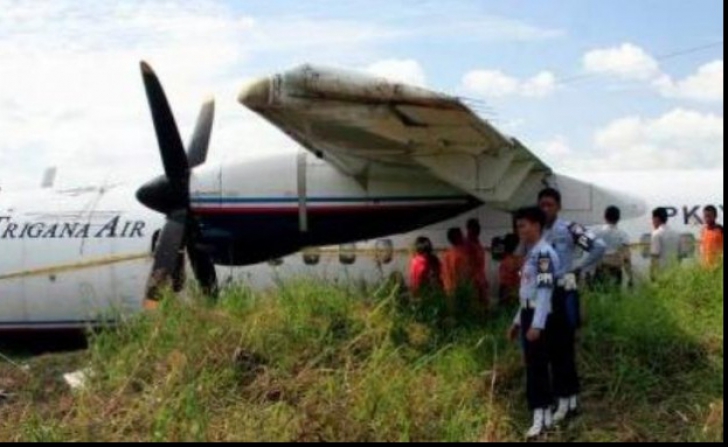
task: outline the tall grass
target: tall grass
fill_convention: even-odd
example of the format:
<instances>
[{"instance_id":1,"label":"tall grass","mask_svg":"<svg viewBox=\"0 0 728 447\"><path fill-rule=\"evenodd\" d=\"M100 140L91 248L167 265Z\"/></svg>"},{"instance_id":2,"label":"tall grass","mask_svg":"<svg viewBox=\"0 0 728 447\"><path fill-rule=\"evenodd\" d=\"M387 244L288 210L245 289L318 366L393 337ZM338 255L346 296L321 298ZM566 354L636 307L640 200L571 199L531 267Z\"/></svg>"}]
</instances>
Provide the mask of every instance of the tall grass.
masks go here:
<instances>
[{"instance_id":1,"label":"tall grass","mask_svg":"<svg viewBox=\"0 0 728 447\"><path fill-rule=\"evenodd\" d=\"M87 352L71 356L52 356L36 359L31 374L21 374L3 364L0 374L18 394L10 401L0 405L0 440L5 441L429 441L520 440L528 422L524 392L525 380L518 347L505 342L505 332L516 309L500 309L485 315L465 311L450 319L439 297L412 304L394 281L377 287L333 285L302 280L283 284L270 293L254 293L242 286L227 291L216 305L194 297L189 303L169 297L157 313L141 315L124 325L93 335ZM690 267L656 284L645 284L630 292L591 293L585 296L586 323L580 336L579 363L584 382L583 415L551 437L557 440L653 441L722 440L723 358L723 270L706 271ZM60 372L88 366L94 373L87 389L71 392L59 378Z\"/></svg>"}]
</instances>

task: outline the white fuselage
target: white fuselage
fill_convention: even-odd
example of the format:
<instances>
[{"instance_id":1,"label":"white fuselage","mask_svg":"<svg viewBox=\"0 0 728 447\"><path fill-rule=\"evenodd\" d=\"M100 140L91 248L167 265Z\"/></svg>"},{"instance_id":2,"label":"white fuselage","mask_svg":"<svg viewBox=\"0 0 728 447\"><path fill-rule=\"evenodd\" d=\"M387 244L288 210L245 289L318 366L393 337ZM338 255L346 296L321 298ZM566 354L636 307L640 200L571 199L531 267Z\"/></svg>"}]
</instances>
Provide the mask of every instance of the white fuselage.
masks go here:
<instances>
[{"instance_id":1,"label":"white fuselage","mask_svg":"<svg viewBox=\"0 0 728 447\"><path fill-rule=\"evenodd\" d=\"M366 231L369 217L379 236L355 241L344 231L338 244L288 252L272 262L258 262L244 266L217 266L221 285L232 280L244 280L255 289L273 286L275 278L311 277L324 279L345 278L372 280L397 272L405 274L412 244L416 236L427 235L438 249L446 248L445 232L452 226L464 226L466 219L477 216L483 227L482 241L487 248L492 238L512 231L510 214L483 206L459 212L456 216L427 222L438 215L423 213L427 207L457 206L463 195L448 185L404 170L399 177L388 171L379 181L375 173L364 183L342 174L326 163L290 157L285 161L206 168L203 173L195 173L192 186L193 210L212 213L215 219L253 215L288 215L296 231L315 235L316 226L326 224L323 219L333 210L348 218L341 225L350 226L358 220ZM164 225L164 216L140 205L133 196L137 186L116 186L108 188L67 191L46 189L15 193L0 192L0 329L77 327L111 318L141 310L144 290L151 265L153 235ZM723 170L708 171L593 173L582 179L614 193L614 197L638 197L643 203L613 203L633 212L620 224L635 245L641 243L652 232L650 210L661 205L676 211L669 224L680 233L698 237L702 207L713 203L723 218ZM276 244L281 238L269 221L244 218L210 234L232 234L240 247L254 246L243 238L247 233L256 237L255 249ZM593 226L600 224L607 204L595 193L566 197L562 217ZM409 213L427 224L413 225L413 229L381 234L388 215L400 220ZM496 262L489 262L489 275L495 284ZM646 265L639 251L633 254L637 265ZM305 211L301 211L301 188L305 188ZM263 227L250 227L259 221Z\"/></svg>"}]
</instances>

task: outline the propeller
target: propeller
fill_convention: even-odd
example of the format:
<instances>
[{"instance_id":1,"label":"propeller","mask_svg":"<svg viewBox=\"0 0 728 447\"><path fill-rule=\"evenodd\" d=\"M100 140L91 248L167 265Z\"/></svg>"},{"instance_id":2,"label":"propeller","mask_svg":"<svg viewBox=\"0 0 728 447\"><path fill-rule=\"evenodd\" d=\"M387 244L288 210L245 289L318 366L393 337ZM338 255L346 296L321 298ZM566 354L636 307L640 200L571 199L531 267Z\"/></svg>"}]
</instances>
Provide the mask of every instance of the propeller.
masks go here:
<instances>
[{"instance_id":1,"label":"propeller","mask_svg":"<svg viewBox=\"0 0 728 447\"><path fill-rule=\"evenodd\" d=\"M147 282L145 293L145 306L154 307L160 298L159 293L163 286L171 282L175 293L181 289L184 270L184 256L186 252L196 279L205 294L217 296L218 288L214 264L210 256L198 247L202 232L200 226L191 210L189 192L191 169L203 164L206 160L214 116L214 99L209 99L202 106L187 152L185 152L175 120L163 89L155 73L146 62L141 62L141 71L165 174L150 181L139 188L135 197L144 205L166 215L166 221L157 242L152 270Z\"/></svg>"}]
</instances>

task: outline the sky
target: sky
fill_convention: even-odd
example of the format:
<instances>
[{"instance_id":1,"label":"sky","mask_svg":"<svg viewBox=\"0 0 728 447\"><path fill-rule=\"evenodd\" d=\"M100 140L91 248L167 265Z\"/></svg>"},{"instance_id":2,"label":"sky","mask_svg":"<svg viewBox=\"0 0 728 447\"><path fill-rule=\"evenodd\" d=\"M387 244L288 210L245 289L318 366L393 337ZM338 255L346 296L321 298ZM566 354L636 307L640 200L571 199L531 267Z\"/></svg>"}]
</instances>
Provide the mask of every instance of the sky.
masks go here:
<instances>
[{"instance_id":1,"label":"sky","mask_svg":"<svg viewBox=\"0 0 728 447\"><path fill-rule=\"evenodd\" d=\"M559 0L549 2L530 0L409 0L253 0L237 1L193 0L123 0L112 2L84 0L0 0L0 189L38 187L46 167L57 166L57 185L69 187L120 181L141 183L163 172L138 62L148 61L161 79L184 140L188 141L199 109L208 95L216 97L216 114L208 163L298 151L298 145L273 126L238 103L236 94L252 79L308 63L358 70L461 97L482 117L519 140L558 171L579 173L601 170L722 168L723 162L723 3L719 0Z\"/></svg>"}]
</instances>

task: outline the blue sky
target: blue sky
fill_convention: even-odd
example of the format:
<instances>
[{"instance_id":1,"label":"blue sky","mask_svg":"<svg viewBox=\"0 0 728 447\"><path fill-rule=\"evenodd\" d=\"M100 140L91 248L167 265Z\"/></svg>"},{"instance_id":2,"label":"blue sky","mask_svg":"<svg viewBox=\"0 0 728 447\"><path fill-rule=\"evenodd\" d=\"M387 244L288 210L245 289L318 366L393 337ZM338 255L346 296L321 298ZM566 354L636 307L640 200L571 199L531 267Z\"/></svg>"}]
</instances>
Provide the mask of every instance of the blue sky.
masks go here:
<instances>
[{"instance_id":1,"label":"blue sky","mask_svg":"<svg viewBox=\"0 0 728 447\"><path fill-rule=\"evenodd\" d=\"M0 186L31 186L37 184L46 165L58 165L60 183L74 184L108 178L137 181L161 171L138 69L139 59L149 60L161 76L184 136L189 131L203 96L214 93L218 106L210 161L295 150L296 145L271 126L235 102L235 95L246 80L307 62L347 67L417 84L468 98L478 112L561 170L716 167L723 162L723 45L662 61L658 56L723 41L723 2L715 0L505 1L480 0L344 1L218 1L206 0L157 2L145 0L110 2L55 0L0 0L0 170ZM561 80L583 75L590 76L564 85Z\"/></svg>"}]
</instances>

